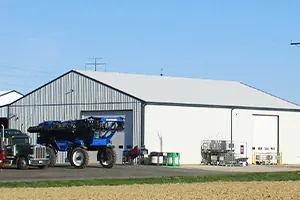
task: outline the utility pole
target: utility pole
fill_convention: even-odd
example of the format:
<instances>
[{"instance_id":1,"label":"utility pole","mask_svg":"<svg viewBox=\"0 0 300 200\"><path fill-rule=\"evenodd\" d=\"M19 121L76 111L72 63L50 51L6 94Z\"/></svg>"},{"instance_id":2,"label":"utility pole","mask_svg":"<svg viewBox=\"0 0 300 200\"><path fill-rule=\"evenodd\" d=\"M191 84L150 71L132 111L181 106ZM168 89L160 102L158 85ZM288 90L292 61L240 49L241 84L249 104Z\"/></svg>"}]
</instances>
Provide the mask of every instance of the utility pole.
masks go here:
<instances>
[{"instance_id":1,"label":"utility pole","mask_svg":"<svg viewBox=\"0 0 300 200\"><path fill-rule=\"evenodd\" d=\"M296 45L294 46L300 45L300 42L291 42L290 45Z\"/></svg>"},{"instance_id":2,"label":"utility pole","mask_svg":"<svg viewBox=\"0 0 300 200\"><path fill-rule=\"evenodd\" d=\"M94 62L92 63L86 63L86 65L94 65L95 69L96 72L97 70L97 66L100 65L105 65L106 67L106 63L103 63L97 62L98 59L102 59L102 57L98 58L89 58L94 60ZM105 66L105 70L106 72L106 68Z\"/></svg>"}]
</instances>

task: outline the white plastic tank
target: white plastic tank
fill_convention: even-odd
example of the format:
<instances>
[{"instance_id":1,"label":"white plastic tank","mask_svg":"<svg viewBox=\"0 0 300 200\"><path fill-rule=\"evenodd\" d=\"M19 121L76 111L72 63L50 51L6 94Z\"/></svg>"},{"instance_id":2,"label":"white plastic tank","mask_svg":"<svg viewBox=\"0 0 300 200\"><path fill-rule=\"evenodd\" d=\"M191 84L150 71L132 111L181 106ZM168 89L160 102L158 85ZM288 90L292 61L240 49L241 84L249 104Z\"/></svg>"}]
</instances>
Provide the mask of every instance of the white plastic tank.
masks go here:
<instances>
[{"instance_id":1,"label":"white plastic tank","mask_svg":"<svg viewBox=\"0 0 300 200\"><path fill-rule=\"evenodd\" d=\"M157 164L158 162L158 156L157 155L153 155L151 158L151 163L153 164Z\"/></svg>"},{"instance_id":2,"label":"white plastic tank","mask_svg":"<svg viewBox=\"0 0 300 200\"><path fill-rule=\"evenodd\" d=\"M168 157L168 163L172 164L171 163L173 162L173 158L172 157Z\"/></svg>"},{"instance_id":3,"label":"white plastic tank","mask_svg":"<svg viewBox=\"0 0 300 200\"><path fill-rule=\"evenodd\" d=\"M151 152L150 154L151 160L151 164L158 164L158 160L159 162L158 158L159 160L158 153L156 152Z\"/></svg>"},{"instance_id":4,"label":"white plastic tank","mask_svg":"<svg viewBox=\"0 0 300 200\"><path fill-rule=\"evenodd\" d=\"M179 157L175 157L174 162L175 164L179 164Z\"/></svg>"},{"instance_id":5,"label":"white plastic tank","mask_svg":"<svg viewBox=\"0 0 300 200\"><path fill-rule=\"evenodd\" d=\"M163 164L163 156L161 154L159 157L159 164Z\"/></svg>"}]
</instances>

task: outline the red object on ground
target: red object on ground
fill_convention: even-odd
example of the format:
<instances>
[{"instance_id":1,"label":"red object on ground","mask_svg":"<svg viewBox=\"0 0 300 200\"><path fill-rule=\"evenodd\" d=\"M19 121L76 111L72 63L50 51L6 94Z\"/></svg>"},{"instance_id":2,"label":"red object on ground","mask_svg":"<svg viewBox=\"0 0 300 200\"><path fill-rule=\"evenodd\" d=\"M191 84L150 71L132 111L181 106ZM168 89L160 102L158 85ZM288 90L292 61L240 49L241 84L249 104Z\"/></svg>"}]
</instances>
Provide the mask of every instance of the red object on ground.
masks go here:
<instances>
[{"instance_id":1,"label":"red object on ground","mask_svg":"<svg viewBox=\"0 0 300 200\"><path fill-rule=\"evenodd\" d=\"M0 160L2 160L2 162L0 164L0 168L3 168L4 166L4 161L6 158L6 154L5 156L4 150L1 150L0 155Z\"/></svg>"},{"instance_id":2,"label":"red object on ground","mask_svg":"<svg viewBox=\"0 0 300 200\"><path fill-rule=\"evenodd\" d=\"M128 152L130 153L128 154L133 155L139 155L139 150L138 146L136 146Z\"/></svg>"},{"instance_id":3,"label":"red object on ground","mask_svg":"<svg viewBox=\"0 0 300 200\"><path fill-rule=\"evenodd\" d=\"M133 164L133 160L139 156L140 151L138 147L139 146L135 146L134 148L127 152L127 153L123 159L123 163L128 163Z\"/></svg>"}]
</instances>

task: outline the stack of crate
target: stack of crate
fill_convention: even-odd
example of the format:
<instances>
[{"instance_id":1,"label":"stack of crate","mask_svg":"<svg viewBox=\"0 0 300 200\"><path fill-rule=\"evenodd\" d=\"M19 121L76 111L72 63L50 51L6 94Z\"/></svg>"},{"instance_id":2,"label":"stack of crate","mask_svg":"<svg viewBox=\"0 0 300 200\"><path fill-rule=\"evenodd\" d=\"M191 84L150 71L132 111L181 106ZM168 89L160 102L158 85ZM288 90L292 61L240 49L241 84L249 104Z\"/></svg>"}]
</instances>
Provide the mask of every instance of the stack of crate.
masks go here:
<instances>
[{"instance_id":1,"label":"stack of crate","mask_svg":"<svg viewBox=\"0 0 300 200\"><path fill-rule=\"evenodd\" d=\"M226 159L226 141L224 140L203 140L201 146L202 164L221 165L225 165Z\"/></svg>"}]
</instances>

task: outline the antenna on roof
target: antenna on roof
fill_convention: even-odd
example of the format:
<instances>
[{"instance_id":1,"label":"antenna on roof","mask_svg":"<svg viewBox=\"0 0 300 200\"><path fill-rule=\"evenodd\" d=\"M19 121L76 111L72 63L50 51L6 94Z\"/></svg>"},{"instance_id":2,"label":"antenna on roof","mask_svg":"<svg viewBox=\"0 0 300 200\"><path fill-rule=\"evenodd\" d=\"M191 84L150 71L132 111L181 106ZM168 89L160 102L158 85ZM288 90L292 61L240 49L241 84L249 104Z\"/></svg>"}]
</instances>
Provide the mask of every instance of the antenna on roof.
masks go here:
<instances>
[{"instance_id":1,"label":"antenna on roof","mask_svg":"<svg viewBox=\"0 0 300 200\"><path fill-rule=\"evenodd\" d=\"M84 65L94 65L95 69L96 72L97 70L97 65L105 65L105 72L106 70L106 63L101 63L97 62L97 59L102 59L102 57L98 58L89 58L94 60L94 62L92 63L87 63Z\"/></svg>"},{"instance_id":2,"label":"antenna on roof","mask_svg":"<svg viewBox=\"0 0 300 200\"><path fill-rule=\"evenodd\" d=\"M161 68L161 71L160 76L163 76L163 68Z\"/></svg>"}]
</instances>

